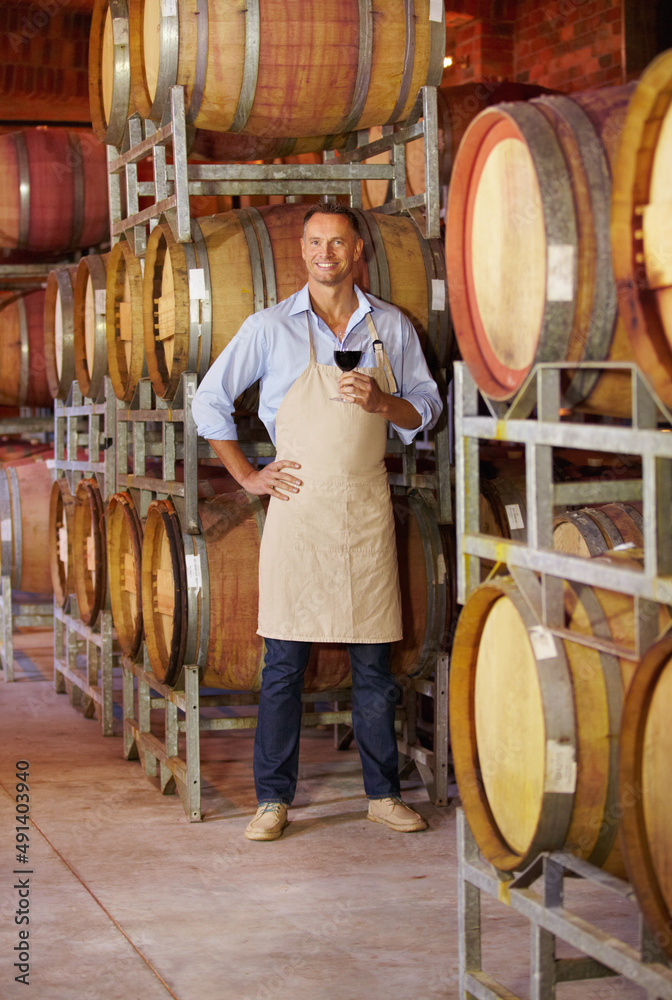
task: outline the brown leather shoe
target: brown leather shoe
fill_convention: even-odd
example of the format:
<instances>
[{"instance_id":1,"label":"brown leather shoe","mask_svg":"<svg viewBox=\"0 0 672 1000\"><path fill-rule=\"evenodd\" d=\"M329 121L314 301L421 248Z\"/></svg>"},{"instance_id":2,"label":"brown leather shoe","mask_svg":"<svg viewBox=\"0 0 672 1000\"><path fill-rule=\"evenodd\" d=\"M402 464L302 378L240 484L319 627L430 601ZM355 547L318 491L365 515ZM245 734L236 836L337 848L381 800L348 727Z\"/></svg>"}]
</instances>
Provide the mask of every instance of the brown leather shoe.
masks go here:
<instances>
[{"instance_id":1,"label":"brown leather shoe","mask_svg":"<svg viewBox=\"0 0 672 1000\"><path fill-rule=\"evenodd\" d=\"M246 827L245 836L248 840L261 841L269 841L278 839L288 823L287 816L287 806L280 802L269 802L260 805L255 816Z\"/></svg>"},{"instance_id":2,"label":"brown leather shoe","mask_svg":"<svg viewBox=\"0 0 672 1000\"><path fill-rule=\"evenodd\" d=\"M368 819L385 825L391 829L400 832L413 832L426 829L428 825L424 818L403 803L400 798L390 797L389 798L369 800Z\"/></svg>"}]
</instances>

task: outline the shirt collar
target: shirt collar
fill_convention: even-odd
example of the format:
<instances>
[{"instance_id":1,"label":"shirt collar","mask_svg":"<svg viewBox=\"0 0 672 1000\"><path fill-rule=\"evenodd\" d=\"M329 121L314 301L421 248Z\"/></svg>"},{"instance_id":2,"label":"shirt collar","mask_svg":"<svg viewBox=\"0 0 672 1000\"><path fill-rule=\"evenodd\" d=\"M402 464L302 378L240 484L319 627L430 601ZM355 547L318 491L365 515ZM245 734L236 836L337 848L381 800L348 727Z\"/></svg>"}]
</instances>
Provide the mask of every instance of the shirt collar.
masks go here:
<instances>
[{"instance_id":1,"label":"shirt collar","mask_svg":"<svg viewBox=\"0 0 672 1000\"><path fill-rule=\"evenodd\" d=\"M348 328L357 324L364 316L368 312L373 312L373 306L364 292L355 284L354 288L358 301L358 306L351 318L348 324ZM288 314L292 316L312 310L308 286L308 282L295 294L294 301Z\"/></svg>"}]
</instances>

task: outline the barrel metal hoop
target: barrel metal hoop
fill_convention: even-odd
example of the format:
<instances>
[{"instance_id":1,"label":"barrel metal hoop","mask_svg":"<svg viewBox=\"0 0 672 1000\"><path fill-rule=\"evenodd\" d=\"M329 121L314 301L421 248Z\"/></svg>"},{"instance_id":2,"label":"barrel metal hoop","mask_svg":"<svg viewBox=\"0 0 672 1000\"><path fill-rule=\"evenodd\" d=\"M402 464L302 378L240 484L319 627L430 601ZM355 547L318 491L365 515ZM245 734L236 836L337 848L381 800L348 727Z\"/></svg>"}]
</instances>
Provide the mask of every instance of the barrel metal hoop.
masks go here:
<instances>
[{"instance_id":1,"label":"barrel metal hoop","mask_svg":"<svg viewBox=\"0 0 672 1000\"><path fill-rule=\"evenodd\" d=\"M373 41L373 23L372 0L358 0L359 16L359 40L357 72L350 110L336 129L336 133L343 133L355 130L363 113L368 95L371 76Z\"/></svg>"},{"instance_id":2,"label":"barrel metal hoop","mask_svg":"<svg viewBox=\"0 0 672 1000\"><path fill-rule=\"evenodd\" d=\"M208 60L209 31L208 18L208 0L197 0L197 46L193 85L191 91L191 97L189 106L186 112L186 119L187 125L193 124L200 111L205 88L207 64Z\"/></svg>"},{"instance_id":3,"label":"barrel metal hoop","mask_svg":"<svg viewBox=\"0 0 672 1000\"><path fill-rule=\"evenodd\" d=\"M587 861L599 868L604 864L616 841L618 832L619 772L619 732L623 701L623 689L618 659L610 654L599 652L600 662L605 689L608 723L608 771L606 795L604 803L603 817L595 845ZM613 637L603 609L593 588L572 582L571 586L587 613L595 636L611 641Z\"/></svg>"},{"instance_id":4,"label":"barrel metal hoop","mask_svg":"<svg viewBox=\"0 0 672 1000\"><path fill-rule=\"evenodd\" d=\"M127 0L109 0L109 11L112 25L113 41L113 88L109 120L105 123L106 129L104 140L108 145L120 146L123 141L129 109L131 86L129 39L129 20ZM102 43L104 25L101 24L100 38Z\"/></svg>"},{"instance_id":5,"label":"barrel metal hoop","mask_svg":"<svg viewBox=\"0 0 672 1000\"><path fill-rule=\"evenodd\" d=\"M159 65L155 95L148 117L155 121L161 121L164 115L170 106L170 89L177 84L177 77L179 57L179 20L177 0L161 0Z\"/></svg>"},{"instance_id":6,"label":"barrel metal hoop","mask_svg":"<svg viewBox=\"0 0 672 1000\"><path fill-rule=\"evenodd\" d=\"M264 280L261 256L255 228L248 214L249 209L240 209L238 215L247 242L250 259L252 274L253 298L255 312L265 309Z\"/></svg>"},{"instance_id":7,"label":"barrel metal hoop","mask_svg":"<svg viewBox=\"0 0 672 1000\"><path fill-rule=\"evenodd\" d=\"M20 348L19 377L19 405L25 405L28 393L28 388L30 368L29 347L29 337L27 316L25 302L25 298L22 296L16 299L16 304L19 320Z\"/></svg>"},{"instance_id":8,"label":"barrel metal hoop","mask_svg":"<svg viewBox=\"0 0 672 1000\"><path fill-rule=\"evenodd\" d=\"M540 190L547 248L571 248L573 256L573 293L577 284L578 252L578 236L574 203L570 184L558 186L557 180L566 170L566 160L552 126L541 110L530 103L519 102L500 106L522 132L532 156ZM548 298L548 278L547 274L547 295L539 344L533 363L551 361L567 355L575 306L575 293L570 297Z\"/></svg>"},{"instance_id":9,"label":"barrel metal hoop","mask_svg":"<svg viewBox=\"0 0 672 1000\"><path fill-rule=\"evenodd\" d=\"M444 309L439 312L433 309L433 280L445 281L445 267L441 270L437 268L437 251L440 241L425 239L420 224L412 211L411 215L416 231L416 238L421 252L426 275L428 320L427 327L427 344L431 346L434 352L434 360L424 350L429 361L435 360L436 364L430 367L445 367L446 361L447 339L447 324L444 319L447 313L447 293L444 302Z\"/></svg>"},{"instance_id":10,"label":"barrel metal hoop","mask_svg":"<svg viewBox=\"0 0 672 1000\"><path fill-rule=\"evenodd\" d=\"M391 284L386 251L378 223L374 214L369 214L367 219L378 266L379 282L380 291L378 297L387 302L391 302Z\"/></svg>"},{"instance_id":11,"label":"barrel metal hoop","mask_svg":"<svg viewBox=\"0 0 672 1000\"><path fill-rule=\"evenodd\" d=\"M212 288L208 252L200 225L196 219L192 219L191 226L191 231L198 267L203 270L205 290L205 298L201 299L200 314L200 334L199 338L200 348L198 358L198 375L199 381L203 378L209 367L212 341Z\"/></svg>"},{"instance_id":12,"label":"barrel metal hoop","mask_svg":"<svg viewBox=\"0 0 672 1000\"><path fill-rule=\"evenodd\" d=\"M97 400L108 367L106 341L106 311L101 312L95 311L95 292L100 291L106 291L106 283L107 279L105 265L98 255L90 255L87 259L89 277L94 293L94 313L95 317L94 334L94 360L93 367L90 373L89 398Z\"/></svg>"},{"instance_id":13,"label":"barrel metal hoop","mask_svg":"<svg viewBox=\"0 0 672 1000\"><path fill-rule=\"evenodd\" d=\"M277 150L277 158L281 159L287 156L293 155L298 141L296 137L285 138L281 140Z\"/></svg>"},{"instance_id":14,"label":"barrel metal hoop","mask_svg":"<svg viewBox=\"0 0 672 1000\"><path fill-rule=\"evenodd\" d=\"M277 287L274 256L270 236L262 215L255 207L249 207L247 212L256 232L261 251L265 289L265 302L267 307L277 304Z\"/></svg>"},{"instance_id":15,"label":"barrel metal hoop","mask_svg":"<svg viewBox=\"0 0 672 1000\"><path fill-rule=\"evenodd\" d=\"M259 67L260 41L260 0L246 0L245 19L245 45L243 75L238 103L233 121L228 131L232 133L239 133L243 131L249 118L255 99Z\"/></svg>"},{"instance_id":16,"label":"barrel metal hoop","mask_svg":"<svg viewBox=\"0 0 672 1000\"><path fill-rule=\"evenodd\" d=\"M369 290L371 294L382 299L380 288L381 284L379 274L378 263L369 227L368 216L360 209L353 209L360 223L360 232L364 245L364 258L367 264Z\"/></svg>"},{"instance_id":17,"label":"barrel metal hoop","mask_svg":"<svg viewBox=\"0 0 672 1000\"><path fill-rule=\"evenodd\" d=\"M203 669L206 664L209 645L210 613L210 585L206 543L202 534L182 534L185 552L185 567L187 555L197 559L199 563L200 580L198 586L189 583L189 574L187 574L187 638L184 654L183 664L195 664Z\"/></svg>"},{"instance_id":18,"label":"barrel metal hoop","mask_svg":"<svg viewBox=\"0 0 672 1000\"><path fill-rule=\"evenodd\" d=\"M405 14L405 41L404 64L399 93L393 110L385 125L395 124L400 118L408 100L413 74L415 55L415 0L404 0Z\"/></svg>"},{"instance_id":19,"label":"barrel metal hoop","mask_svg":"<svg viewBox=\"0 0 672 1000\"><path fill-rule=\"evenodd\" d=\"M592 211L592 229L595 240L594 259L596 263L592 305L582 361L601 361L607 358L613 337L618 311L616 287L611 264L610 214L611 210L611 173L606 150L589 117L577 103L566 97L542 98L536 102L550 108L568 124L575 135L583 155L581 164L586 176ZM573 374L564 395L563 405L572 407L587 398L601 376L601 372L596 369Z\"/></svg>"},{"instance_id":20,"label":"barrel metal hoop","mask_svg":"<svg viewBox=\"0 0 672 1000\"><path fill-rule=\"evenodd\" d=\"M83 153L79 134L75 132L68 132L68 144L72 160L71 168L73 199L73 208L70 245L74 249L81 245L85 222L85 173Z\"/></svg>"},{"instance_id":21,"label":"barrel metal hoop","mask_svg":"<svg viewBox=\"0 0 672 1000\"><path fill-rule=\"evenodd\" d=\"M55 269L56 283L61 302L62 336L61 374L59 380L59 398L68 393L76 377L74 362L74 291L68 267Z\"/></svg>"},{"instance_id":22,"label":"barrel metal hoop","mask_svg":"<svg viewBox=\"0 0 672 1000\"><path fill-rule=\"evenodd\" d=\"M22 565L22 531L20 490L16 468L10 466L7 471L10 490L11 502L12 537L13 549L12 588L21 589Z\"/></svg>"},{"instance_id":23,"label":"barrel metal hoop","mask_svg":"<svg viewBox=\"0 0 672 1000\"><path fill-rule=\"evenodd\" d=\"M417 666L411 675L423 676L436 666L435 658L442 638L437 642L437 628L441 620L445 621L446 599L445 568L442 575L438 563L438 557L442 550L441 540L436 523L432 521L424 501L417 497L408 496L409 505L415 516L419 530L425 563L427 588L427 614L425 626L425 632Z\"/></svg>"},{"instance_id":24,"label":"barrel metal hoop","mask_svg":"<svg viewBox=\"0 0 672 1000\"><path fill-rule=\"evenodd\" d=\"M430 19L430 48L426 81L425 86L440 87L443 75L443 61L445 56L446 42L446 23L444 6L442 3L442 16L440 20Z\"/></svg>"},{"instance_id":25,"label":"barrel metal hoop","mask_svg":"<svg viewBox=\"0 0 672 1000\"><path fill-rule=\"evenodd\" d=\"M537 658L538 676L545 730L545 762L548 769L550 748L562 749L563 754L571 748L575 763L577 759L577 740L572 681L564 649L564 644L559 639L554 639L556 655L543 659ZM544 788L539 822L531 842L529 852L519 867L525 867L542 851L558 849L563 847L570 824L576 795L576 776L573 782L568 781L565 788ZM540 626L515 584L502 581L502 590L511 599L528 631Z\"/></svg>"},{"instance_id":26,"label":"barrel metal hoop","mask_svg":"<svg viewBox=\"0 0 672 1000\"><path fill-rule=\"evenodd\" d=\"M8 474L8 469L0 469L0 565L2 569L2 576L9 577L13 562L12 506Z\"/></svg>"},{"instance_id":27,"label":"barrel metal hoop","mask_svg":"<svg viewBox=\"0 0 672 1000\"><path fill-rule=\"evenodd\" d=\"M185 243L180 246L184 254L187 270L189 305L189 338L186 371L196 372L198 368L200 341L200 300L191 298L191 283L189 279L192 272L198 270L198 261L195 248L193 243ZM172 373L168 372L168 378L172 378Z\"/></svg>"},{"instance_id":28,"label":"barrel metal hoop","mask_svg":"<svg viewBox=\"0 0 672 1000\"><path fill-rule=\"evenodd\" d=\"M29 159L26 138L24 132L14 132L12 138L14 143L18 174L19 188L19 224L17 242L17 249L26 249L29 241L30 227L30 211L31 207Z\"/></svg>"}]
</instances>

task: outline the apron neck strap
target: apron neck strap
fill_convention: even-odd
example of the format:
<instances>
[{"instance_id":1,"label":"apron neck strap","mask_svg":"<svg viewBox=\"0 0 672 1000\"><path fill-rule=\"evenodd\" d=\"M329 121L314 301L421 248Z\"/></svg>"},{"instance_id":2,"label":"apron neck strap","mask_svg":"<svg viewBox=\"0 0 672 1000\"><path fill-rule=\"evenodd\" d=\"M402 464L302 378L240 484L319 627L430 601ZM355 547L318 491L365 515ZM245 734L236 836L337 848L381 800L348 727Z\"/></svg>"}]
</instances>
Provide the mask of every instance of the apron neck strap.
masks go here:
<instances>
[{"instance_id":1,"label":"apron neck strap","mask_svg":"<svg viewBox=\"0 0 672 1000\"><path fill-rule=\"evenodd\" d=\"M397 385L387 353L382 342L378 337L374 322L369 311L366 316L367 325L372 338L375 357L378 369L382 367L386 378L389 392L393 394L397 392Z\"/></svg>"},{"instance_id":2,"label":"apron neck strap","mask_svg":"<svg viewBox=\"0 0 672 1000\"><path fill-rule=\"evenodd\" d=\"M308 329L309 339L310 355L309 359L311 365L316 363L316 357L313 338L311 325L310 318L310 311L306 311L306 320Z\"/></svg>"}]
</instances>

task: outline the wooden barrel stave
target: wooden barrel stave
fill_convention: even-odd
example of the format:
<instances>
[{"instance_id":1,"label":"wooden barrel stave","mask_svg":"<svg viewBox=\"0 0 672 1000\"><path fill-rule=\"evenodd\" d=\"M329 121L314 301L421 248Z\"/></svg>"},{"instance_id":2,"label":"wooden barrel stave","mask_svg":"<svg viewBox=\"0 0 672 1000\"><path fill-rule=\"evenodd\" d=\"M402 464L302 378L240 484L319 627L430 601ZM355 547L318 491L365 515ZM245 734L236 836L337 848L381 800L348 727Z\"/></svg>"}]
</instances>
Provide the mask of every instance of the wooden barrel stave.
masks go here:
<instances>
[{"instance_id":1,"label":"wooden barrel stave","mask_svg":"<svg viewBox=\"0 0 672 1000\"><path fill-rule=\"evenodd\" d=\"M0 299L0 406L21 406L52 407L52 400L47 380L44 346L44 315L45 293L43 289L23 293L8 294Z\"/></svg>"},{"instance_id":2,"label":"wooden barrel stave","mask_svg":"<svg viewBox=\"0 0 672 1000\"><path fill-rule=\"evenodd\" d=\"M475 589L461 613L453 645L449 701L452 744L458 786L469 824L486 859L502 870L523 869L540 851L566 848L615 873L622 874L620 853L616 844L617 818L615 736L618 728L622 695L631 679L632 664L570 640L547 639L512 580L499 577ZM566 626L576 632L634 646L633 599L625 595L564 583ZM515 669L507 667L507 652L516 657ZM505 630L515 631L515 643L505 641ZM488 627L489 617L500 606Z\"/></svg>"},{"instance_id":3,"label":"wooden barrel stave","mask_svg":"<svg viewBox=\"0 0 672 1000\"><path fill-rule=\"evenodd\" d=\"M106 532L104 506L97 480L93 478L79 479L75 493L75 503L73 521L73 550L75 590L80 618L86 625L93 626L96 622L100 613L106 606L107 587Z\"/></svg>"},{"instance_id":4,"label":"wooden barrel stave","mask_svg":"<svg viewBox=\"0 0 672 1000\"><path fill-rule=\"evenodd\" d=\"M106 306L107 264L111 254L99 255L92 254L82 258L77 268L74 286L73 321L73 350L75 371L80 390L84 396L96 400L102 388L104 378L108 371L106 325Z\"/></svg>"},{"instance_id":5,"label":"wooden barrel stave","mask_svg":"<svg viewBox=\"0 0 672 1000\"><path fill-rule=\"evenodd\" d=\"M46 374L52 397L63 401L67 400L75 375L74 340L74 288L77 265L53 269L49 272L45 294L44 315L44 352L46 363Z\"/></svg>"},{"instance_id":6,"label":"wooden barrel stave","mask_svg":"<svg viewBox=\"0 0 672 1000\"><path fill-rule=\"evenodd\" d=\"M409 115L420 86L439 84L445 45L445 19L431 20L429 0L416 0L415 18L406 26L405 6L380 2L373 17L360 15L360 4L346 0L337 9L309 0L287 7L264 2L247 9L243 18L237 4L223 0L209 0L198 17L192 6L179 0L174 17L168 18L155 0L129 0L131 76L135 106L144 117L162 118L170 85L185 84L188 119L197 127L264 137L302 137L347 132L385 122L401 121ZM299 65L307 85L296 88L296 75Z\"/></svg>"},{"instance_id":7,"label":"wooden barrel stave","mask_svg":"<svg viewBox=\"0 0 672 1000\"><path fill-rule=\"evenodd\" d=\"M107 264L105 328L107 344L107 364L115 395L126 402L132 401L139 380L147 374L144 347L142 300L142 269L140 260L132 251L127 241L122 240L112 248Z\"/></svg>"},{"instance_id":8,"label":"wooden barrel stave","mask_svg":"<svg viewBox=\"0 0 672 1000\"><path fill-rule=\"evenodd\" d=\"M120 648L125 655L134 658L139 651L143 635L141 565L143 529L131 493L123 492L112 496L108 504L107 527L107 561L111 611Z\"/></svg>"},{"instance_id":9,"label":"wooden barrel stave","mask_svg":"<svg viewBox=\"0 0 672 1000\"><path fill-rule=\"evenodd\" d=\"M52 486L49 509L49 561L54 597L59 606L64 607L70 595L75 592L74 583L73 545L74 523L74 501L67 479L64 475L56 479Z\"/></svg>"},{"instance_id":10,"label":"wooden barrel stave","mask_svg":"<svg viewBox=\"0 0 672 1000\"><path fill-rule=\"evenodd\" d=\"M449 200L446 245L449 292L462 354L482 391L503 401L514 396L534 362L561 360L628 360L630 356L622 321L618 319L610 259L608 219L613 126L632 93L633 85L589 94L539 98L524 104L506 104L483 111L467 129L455 165ZM566 405L623 417L631 412L626 374L597 372L578 372L565 381Z\"/></svg>"},{"instance_id":11,"label":"wooden barrel stave","mask_svg":"<svg viewBox=\"0 0 672 1000\"><path fill-rule=\"evenodd\" d=\"M105 150L90 132L63 129L34 128L0 136L0 161L3 166L3 187L0 196L0 246L47 253L63 252L100 243L109 236L106 157Z\"/></svg>"},{"instance_id":12,"label":"wooden barrel stave","mask_svg":"<svg viewBox=\"0 0 672 1000\"><path fill-rule=\"evenodd\" d=\"M142 568L142 594L147 645L151 666L158 679L170 685L177 681L183 662L197 662L203 667L202 682L205 686L258 691L263 663L263 639L257 635L258 555L266 503L239 490L199 503L202 535L182 534L174 507L169 501L157 501L150 506L143 545ZM396 674L425 674L435 666L436 654L447 645L454 609L454 584L446 571L454 557L454 550L419 497L393 498L400 564L405 639L393 647L392 668ZM350 685L348 656L343 644L315 643L306 675L306 690L327 690ZM200 566L200 586L197 594L187 586L186 568L189 560L196 578L195 562ZM199 623L196 631L187 627L190 600L192 618Z\"/></svg>"},{"instance_id":13,"label":"wooden barrel stave","mask_svg":"<svg viewBox=\"0 0 672 1000\"><path fill-rule=\"evenodd\" d=\"M49 508L53 475L49 464L45 461L28 459L5 465L0 471L0 567L3 575L10 576L13 588L17 590L48 595L53 593L49 562Z\"/></svg>"}]
</instances>

